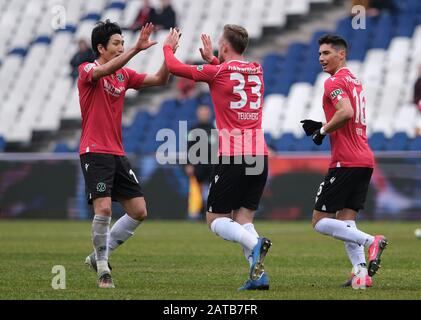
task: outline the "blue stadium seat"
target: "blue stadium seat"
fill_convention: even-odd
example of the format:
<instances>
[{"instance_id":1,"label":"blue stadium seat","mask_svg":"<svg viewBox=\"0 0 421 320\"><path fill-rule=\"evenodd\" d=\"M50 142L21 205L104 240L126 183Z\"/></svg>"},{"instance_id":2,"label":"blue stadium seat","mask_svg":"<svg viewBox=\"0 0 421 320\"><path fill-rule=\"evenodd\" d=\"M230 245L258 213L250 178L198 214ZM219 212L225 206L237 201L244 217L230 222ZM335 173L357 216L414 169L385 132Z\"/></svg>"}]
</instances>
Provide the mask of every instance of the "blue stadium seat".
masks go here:
<instances>
[{"instance_id":1,"label":"blue stadium seat","mask_svg":"<svg viewBox=\"0 0 421 320\"><path fill-rule=\"evenodd\" d=\"M60 143L57 143L54 149L54 152L57 153L64 153L77 151L68 146L67 144L63 142L58 142Z\"/></svg>"},{"instance_id":2,"label":"blue stadium seat","mask_svg":"<svg viewBox=\"0 0 421 320\"><path fill-rule=\"evenodd\" d=\"M390 151L403 151L408 149L408 137L406 133L404 132L398 132L394 134L394 135L391 139L387 140L386 146L385 150Z\"/></svg>"},{"instance_id":3,"label":"blue stadium seat","mask_svg":"<svg viewBox=\"0 0 421 320\"><path fill-rule=\"evenodd\" d=\"M415 13L421 11L421 2L418 0L408 0L404 1L398 1L398 4L400 4L400 11L404 13Z\"/></svg>"},{"instance_id":4,"label":"blue stadium seat","mask_svg":"<svg viewBox=\"0 0 421 320\"><path fill-rule=\"evenodd\" d=\"M140 111L136 114L136 116L132 124L132 126L134 126L139 129L139 128L143 128L148 126L151 119L151 117L149 113L148 112Z\"/></svg>"},{"instance_id":5,"label":"blue stadium seat","mask_svg":"<svg viewBox=\"0 0 421 320\"><path fill-rule=\"evenodd\" d=\"M306 51L308 46L304 43L298 42L292 42L288 47L287 54L286 52L285 60L300 60L302 55Z\"/></svg>"},{"instance_id":6,"label":"blue stadium seat","mask_svg":"<svg viewBox=\"0 0 421 320\"><path fill-rule=\"evenodd\" d=\"M276 149L276 151L281 152L290 151L294 151L295 149L296 138L295 138L293 134L289 133L285 133L278 139L274 141L274 145Z\"/></svg>"},{"instance_id":7,"label":"blue stadium seat","mask_svg":"<svg viewBox=\"0 0 421 320\"><path fill-rule=\"evenodd\" d=\"M1 135L0 138L0 152L4 151L6 144L6 143L3 137Z\"/></svg>"},{"instance_id":8,"label":"blue stadium seat","mask_svg":"<svg viewBox=\"0 0 421 320\"><path fill-rule=\"evenodd\" d=\"M421 151L421 136L419 136L415 138L410 140L409 145L409 150L414 151Z\"/></svg>"},{"instance_id":9,"label":"blue stadium seat","mask_svg":"<svg viewBox=\"0 0 421 320\"><path fill-rule=\"evenodd\" d=\"M62 32L64 32L75 33L77 28L75 25L66 25L65 28L60 28L56 30L57 33Z\"/></svg>"},{"instance_id":10,"label":"blue stadium seat","mask_svg":"<svg viewBox=\"0 0 421 320\"><path fill-rule=\"evenodd\" d=\"M412 37L414 30L416 22L416 15L413 13L409 13L405 14L400 14L398 17L398 22L397 24L395 36L406 37Z\"/></svg>"},{"instance_id":11,"label":"blue stadium seat","mask_svg":"<svg viewBox=\"0 0 421 320\"><path fill-rule=\"evenodd\" d=\"M45 44L49 45L51 42L51 38L47 36L39 36L39 37L35 39L34 43L41 44Z\"/></svg>"},{"instance_id":12,"label":"blue stadium seat","mask_svg":"<svg viewBox=\"0 0 421 320\"><path fill-rule=\"evenodd\" d=\"M173 117L176 112L177 101L174 99L168 99L170 100L165 100L161 105L159 111L154 117L155 118L163 119L165 118L169 118Z\"/></svg>"},{"instance_id":13,"label":"blue stadium seat","mask_svg":"<svg viewBox=\"0 0 421 320\"><path fill-rule=\"evenodd\" d=\"M381 151L385 150L386 146L387 140L384 134L385 133L379 132L375 132L377 133L373 133L369 139L369 144L373 151Z\"/></svg>"},{"instance_id":14,"label":"blue stadium seat","mask_svg":"<svg viewBox=\"0 0 421 320\"><path fill-rule=\"evenodd\" d=\"M124 142L124 148L125 152L130 153L136 152L135 151L136 143L133 141L132 141L129 140Z\"/></svg>"},{"instance_id":15,"label":"blue stadium seat","mask_svg":"<svg viewBox=\"0 0 421 320\"><path fill-rule=\"evenodd\" d=\"M350 17L345 17L347 18L340 19L337 24L336 31L335 33L341 36L346 39L348 39L350 38L353 31L352 26L352 18Z\"/></svg>"},{"instance_id":16,"label":"blue stadium seat","mask_svg":"<svg viewBox=\"0 0 421 320\"><path fill-rule=\"evenodd\" d=\"M392 27L393 23L392 21L392 17L388 15L381 15L378 21L376 26L373 31L374 36L375 35L370 47L371 48L387 49L389 45L392 35Z\"/></svg>"},{"instance_id":17,"label":"blue stadium seat","mask_svg":"<svg viewBox=\"0 0 421 320\"><path fill-rule=\"evenodd\" d=\"M96 22L96 21L100 21L101 17L100 13L92 12L87 14L81 19L81 21L88 20L92 20Z\"/></svg>"},{"instance_id":18,"label":"blue stadium seat","mask_svg":"<svg viewBox=\"0 0 421 320\"><path fill-rule=\"evenodd\" d=\"M308 151L308 152L317 150L316 147L317 147L312 140L311 137L305 136L304 135L301 139L297 139L295 146L295 151Z\"/></svg>"},{"instance_id":19,"label":"blue stadium seat","mask_svg":"<svg viewBox=\"0 0 421 320\"><path fill-rule=\"evenodd\" d=\"M106 8L107 9L117 9L124 10L126 5L125 2L113 2L109 4Z\"/></svg>"},{"instance_id":20,"label":"blue stadium seat","mask_svg":"<svg viewBox=\"0 0 421 320\"><path fill-rule=\"evenodd\" d=\"M318 146L316 146L316 150L322 152L330 152L331 150L330 138L328 137L326 137L323 141L322 145Z\"/></svg>"},{"instance_id":21,"label":"blue stadium seat","mask_svg":"<svg viewBox=\"0 0 421 320\"><path fill-rule=\"evenodd\" d=\"M8 55L18 55L24 57L26 56L27 52L27 48L18 47L11 49L8 53Z\"/></svg>"}]
</instances>

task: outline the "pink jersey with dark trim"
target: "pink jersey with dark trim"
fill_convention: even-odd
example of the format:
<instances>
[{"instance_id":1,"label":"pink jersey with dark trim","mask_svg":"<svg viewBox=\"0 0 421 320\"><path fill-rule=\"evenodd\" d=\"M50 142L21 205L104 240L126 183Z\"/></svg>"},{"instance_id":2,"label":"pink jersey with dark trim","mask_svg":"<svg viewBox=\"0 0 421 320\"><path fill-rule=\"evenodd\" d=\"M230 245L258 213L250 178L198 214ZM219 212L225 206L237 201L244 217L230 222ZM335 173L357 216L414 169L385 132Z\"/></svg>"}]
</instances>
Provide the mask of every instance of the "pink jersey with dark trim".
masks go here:
<instances>
[{"instance_id":1,"label":"pink jersey with dark trim","mask_svg":"<svg viewBox=\"0 0 421 320\"><path fill-rule=\"evenodd\" d=\"M262 113L264 90L263 72L260 64L253 62L248 62L234 60L215 65L210 64L194 66L190 66L192 76L195 81L208 82L211 95L214 106L217 126L219 133L219 154L225 156L248 155L267 155L267 149L262 128Z\"/></svg>"},{"instance_id":2,"label":"pink jersey with dark trim","mask_svg":"<svg viewBox=\"0 0 421 320\"><path fill-rule=\"evenodd\" d=\"M92 80L94 68L100 65L96 61L93 63L84 63L79 66L78 90L82 119L82 131L80 143L79 154L90 152L111 154L120 156L125 155L122 140L122 115L126 90L131 88L135 89L139 89L146 76L145 74L140 74L128 68L122 68L118 70L113 74L101 78L97 81Z\"/></svg>"},{"instance_id":3,"label":"pink jersey with dark trim","mask_svg":"<svg viewBox=\"0 0 421 320\"><path fill-rule=\"evenodd\" d=\"M345 126L329 134L332 153L330 168L339 167L365 167L374 168L374 158L373 153L368 143L366 133L366 120L365 113L366 101L363 89L359 80L350 72L348 68L342 68L335 74L326 80L324 86L323 107L327 123L331 120L336 111L335 106L339 101L346 98L350 100L354 113L353 118L348 121Z\"/></svg>"}]
</instances>

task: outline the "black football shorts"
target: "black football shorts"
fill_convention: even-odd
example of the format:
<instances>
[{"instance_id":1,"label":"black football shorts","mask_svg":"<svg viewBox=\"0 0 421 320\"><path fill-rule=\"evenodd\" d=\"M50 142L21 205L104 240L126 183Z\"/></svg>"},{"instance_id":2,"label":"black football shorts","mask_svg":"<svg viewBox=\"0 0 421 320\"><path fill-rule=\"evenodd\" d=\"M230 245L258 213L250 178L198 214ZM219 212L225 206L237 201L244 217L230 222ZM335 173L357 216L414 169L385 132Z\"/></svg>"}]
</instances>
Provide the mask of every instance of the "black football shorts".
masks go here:
<instances>
[{"instance_id":1,"label":"black football shorts","mask_svg":"<svg viewBox=\"0 0 421 320\"><path fill-rule=\"evenodd\" d=\"M119 198L128 199L136 197L144 197L138 180L131 166L127 157L108 154L94 153L86 153L81 155L80 154L81 166L85 181L85 189L88 203L92 204L93 199L104 197L111 197L113 201L118 201Z\"/></svg>"},{"instance_id":2,"label":"black football shorts","mask_svg":"<svg viewBox=\"0 0 421 320\"><path fill-rule=\"evenodd\" d=\"M252 164L247 164L242 156L239 164L235 163L234 157L225 157L225 161L229 158L229 164L224 164L223 157L219 157L219 163L216 167L214 173L213 178L210 184L209 193L207 201L207 211L213 213L226 214L243 207L254 211L258 209L260 200L267 180L268 172L268 156L260 156L255 157L256 163Z\"/></svg>"},{"instance_id":3,"label":"black football shorts","mask_svg":"<svg viewBox=\"0 0 421 320\"><path fill-rule=\"evenodd\" d=\"M334 213L345 208L351 209L357 212L362 208L363 210L373 170L372 168L354 167L343 167L341 168L330 168L322 183L320 185L316 196L316 200L314 209L318 211L329 213Z\"/></svg>"}]
</instances>

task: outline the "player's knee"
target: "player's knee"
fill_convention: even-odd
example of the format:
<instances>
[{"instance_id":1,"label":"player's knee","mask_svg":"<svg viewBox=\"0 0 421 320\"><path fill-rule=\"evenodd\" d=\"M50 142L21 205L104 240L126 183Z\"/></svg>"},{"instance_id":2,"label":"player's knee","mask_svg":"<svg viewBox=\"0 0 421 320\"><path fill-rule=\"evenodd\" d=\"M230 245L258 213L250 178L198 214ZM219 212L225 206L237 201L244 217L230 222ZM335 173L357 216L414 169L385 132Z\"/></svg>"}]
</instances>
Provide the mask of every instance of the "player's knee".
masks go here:
<instances>
[{"instance_id":1,"label":"player's knee","mask_svg":"<svg viewBox=\"0 0 421 320\"><path fill-rule=\"evenodd\" d=\"M211 229L211 226L213 222L216 218L211 216L208 214L207 214L206 218L207 224L209 229Z\"/></svg>"},{"instance_id":2,"label":"player's knee","mask_svg":"<svg viewBox=\"0 0 421 320\"><path fill-rule=\"evenodd\" d=\"M147 217L147 210L145 206L139 206L132 214L132 218L136 219L134 220L142 221L146 219Z\"/></svg>"},{"instance_id":3,"label":"player's knee","mask_svg":"<svg viewBox=\"0 0 421 320\"><path fill-rule=\"evenodd\" d=\"M313 217L312 222L312 226L314 230L316 226L316 225L320 220L321 219L317 218Z\"/></svg>"},{"instance_id":4,"label":"player's knee","mask_svg":"<svg viewBox=\"0 0 421 320\"><path fill-rule=\"evenodd\" d=\"M112 212L111 207L108 205L104 203L105 204L100 204L96 206L95 210L95 214L103 216L111 216Z\"/></svg>"}]
</instances>

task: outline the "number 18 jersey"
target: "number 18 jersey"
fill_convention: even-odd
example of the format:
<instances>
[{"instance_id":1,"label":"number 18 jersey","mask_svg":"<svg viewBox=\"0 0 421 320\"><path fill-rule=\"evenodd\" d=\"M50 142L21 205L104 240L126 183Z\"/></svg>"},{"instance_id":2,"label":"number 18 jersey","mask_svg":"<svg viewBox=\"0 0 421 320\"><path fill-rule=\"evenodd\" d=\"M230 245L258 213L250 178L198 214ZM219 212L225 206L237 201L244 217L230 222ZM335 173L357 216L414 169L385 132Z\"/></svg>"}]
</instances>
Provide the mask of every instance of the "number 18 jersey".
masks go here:
<instances>
[{"instance_id":1,"label":"number 18 jersey","mask_svg":"<svg viewBox=\"0 0 421 320\"><path fill-rule=\"evenodd\" d=\"M262 129L262 112L264 89L262 67L258 63L233 60L217 65L205 65L191 66L191 70L192 76L195 81L206 82L209 84L210 91L215 110L216 122L219 134L219 154L225 156L250 155L267 155L267 148Z\"/></svg>"},{"instance_id":2,"label":"number 18 jersey","mask_svg":"<svg viewBox=\"0 0 421 320\"><path fill-rule=\"evenodd\" d=\"M327 123L331 120L336 111L335 106L340 100L347 98L350 100L354 113L353 118L348 121L345 126L329 134L332 152L330 168L339 167L363 167L374 168L374 158L373 153L368 143L366 133L366 123L365 110L366 102L362 86L359 80L346 68L342 68L335 74L326 80L324 86L323 107Z\"/></svg>"}]
</instances>

